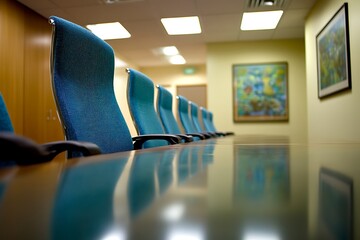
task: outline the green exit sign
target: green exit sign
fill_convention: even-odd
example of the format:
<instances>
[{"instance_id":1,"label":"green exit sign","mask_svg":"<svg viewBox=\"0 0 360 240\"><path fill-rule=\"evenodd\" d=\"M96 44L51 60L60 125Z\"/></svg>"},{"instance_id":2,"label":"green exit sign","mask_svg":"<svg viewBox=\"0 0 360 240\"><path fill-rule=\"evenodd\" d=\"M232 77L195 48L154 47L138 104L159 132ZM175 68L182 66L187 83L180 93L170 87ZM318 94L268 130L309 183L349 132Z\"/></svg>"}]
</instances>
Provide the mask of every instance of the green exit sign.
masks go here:
<instances>
[{"instance_id":1,"label":"green exit sign","mask_svg":"<svg viewBox=\"0 0 360 240\"><path fill-rule=\"evenodd\" d=\"M186 75L191 75L195 73L196 71L195 67L187 67L183 69L183 73Z\"/></svg>"}]
</instances>

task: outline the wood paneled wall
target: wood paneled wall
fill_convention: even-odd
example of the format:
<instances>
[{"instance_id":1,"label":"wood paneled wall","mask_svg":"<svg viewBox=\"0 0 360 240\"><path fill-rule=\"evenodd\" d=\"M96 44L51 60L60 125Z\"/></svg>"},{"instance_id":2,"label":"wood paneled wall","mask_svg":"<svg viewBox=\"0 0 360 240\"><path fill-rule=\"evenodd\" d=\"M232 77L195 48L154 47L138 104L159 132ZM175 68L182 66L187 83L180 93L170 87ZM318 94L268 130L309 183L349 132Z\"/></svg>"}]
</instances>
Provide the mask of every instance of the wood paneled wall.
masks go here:
<instances>
[{"instance_id":1,"label":"wood paneled wall","mask_svg":"<svg viewBox=\"0 0 360 240\"><path fill-rule=\"evenodd\" d=\"M56 114L56 109L51 90L50 79L50 61L51 27L46 18L41 16L17 2L12 0L0 0L0 89L6 102L15 131L18 134L26 136L40 143L56 140L64 139L58 118Z\"/></svg>"},{"instance_id":2,"label":"wood paneled wall","mask_svg":"<svg viewBox=\"0 0 360 240\"><path fill-rule=\"evenodd\" d=\"M20 5L14 1L8 0L1 0L0 3L0 89L6 102L8 110L14 126L15 131L22 135L23 131L23 109L24 65L24 31L25 25L24 16L24 12Z\"/></svg>"}]
</instances>

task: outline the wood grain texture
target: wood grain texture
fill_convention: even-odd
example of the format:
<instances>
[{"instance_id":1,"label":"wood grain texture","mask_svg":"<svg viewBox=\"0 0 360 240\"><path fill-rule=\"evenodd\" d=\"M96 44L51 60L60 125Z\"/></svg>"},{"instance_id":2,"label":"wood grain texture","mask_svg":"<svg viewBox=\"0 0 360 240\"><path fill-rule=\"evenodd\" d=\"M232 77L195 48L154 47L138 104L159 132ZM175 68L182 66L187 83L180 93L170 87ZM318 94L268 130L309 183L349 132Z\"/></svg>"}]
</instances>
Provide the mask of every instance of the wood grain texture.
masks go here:
<instances>
[{"instance_id":1,"label":"wood grain texture","mask_svg":"<svg viewBox=\"0 0 360 240\"><path fill-rule=\"evenodd\" d=\"M47 19L18 3L10 0L0 0L0 7L0 89L6 102L14 128L16 133L30 138L39 143L64 139L64 137L60 123L56 113L56 106L53 98L50 81L50 65L51 27L48 23Z\"/></svg>"},{"instance_id":2,"label":"wood grain texture","mask_svg":"<svg viewBox=\"0 0 360 240\"><path fill-rule=\"evenodd\" d=\"M4 97L14 128L15 132L22 134L23 132L23 77L24 73L23 71L24 61L24 14L22 6L14 1L6 0L2 0L0 3L0 68L0 90Z\"/></svg>"},{"instance_id":3,"label":"wood grain texture","mask_svg":"<svg viewBox=\"0 0 360 240\"><path fill-rule=\"evenodd\" d=\"M56 106L53 98L50 81L50 57L51 35L51 26L46 19L35 14L30 10L25 12L25 17L27 20L25 24L25 42L24 87L25 87L24 94L25 105L24 114L24 135L28 136L40 142L45 142L59 140L63 139L60 123L56 113Z\"/></svg>"}]
</instances>

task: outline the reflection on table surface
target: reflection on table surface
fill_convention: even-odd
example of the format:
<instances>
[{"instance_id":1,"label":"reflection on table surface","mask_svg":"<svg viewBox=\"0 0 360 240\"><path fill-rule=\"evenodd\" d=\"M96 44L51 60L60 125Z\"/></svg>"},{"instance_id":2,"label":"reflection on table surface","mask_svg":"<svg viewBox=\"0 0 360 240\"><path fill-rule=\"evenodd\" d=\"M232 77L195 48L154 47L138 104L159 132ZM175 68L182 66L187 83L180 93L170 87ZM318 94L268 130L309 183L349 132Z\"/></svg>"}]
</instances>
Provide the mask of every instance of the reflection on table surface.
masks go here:
<instances>
[{"instance_id":1,"label":"reflection on table surface","mask_svg":"<svg viewBox=\"0 0 360 240\"><path fill-rule=\"evenodd\" d=\"M0 169L0 239L164 239L168 240L185 239L201 240L206 239L276 240L287 239L360 239L360 234L356 227L359 223L359 193L358 189L360 164L360 144L310 144L293 142L286 137L268 136L234 136L164 147L64 161L60 160L38 165L17 167L8 167Z\"/></svg>"}]
</instances>

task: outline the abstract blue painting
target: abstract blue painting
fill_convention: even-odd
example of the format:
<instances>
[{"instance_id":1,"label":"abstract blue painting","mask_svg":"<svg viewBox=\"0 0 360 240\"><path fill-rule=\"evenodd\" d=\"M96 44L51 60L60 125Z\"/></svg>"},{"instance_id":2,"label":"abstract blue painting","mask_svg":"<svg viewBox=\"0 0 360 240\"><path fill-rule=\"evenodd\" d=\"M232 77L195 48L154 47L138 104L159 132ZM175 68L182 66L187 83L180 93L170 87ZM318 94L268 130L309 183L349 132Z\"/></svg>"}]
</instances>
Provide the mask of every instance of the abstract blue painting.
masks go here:
<instances>
[{"instance_id":1,"label":"abstract blue painting","mask_svg":"<svg viewBox=\"0 0 360 240\"><path fill-rule=\"evenodd\" d=\"M349 35L348 30L347 3L345 3L322 30L317 36L317 56L318 78L318 97L321 98L338 92L347 89L351 88L350 67Z\"/></svg>"},{"instance_id":2,"label":"abstract blue painting","mask_svg":"<svg viewBox=\"0 0 360 240\"><path fill-rule=\"evenodd\" d=\"M248 64L233 65L233 90L234 122L253 121L286 121L289 119L288 108L288 65L285 61L278 63Z\"/></svg>"}]
</instances>

